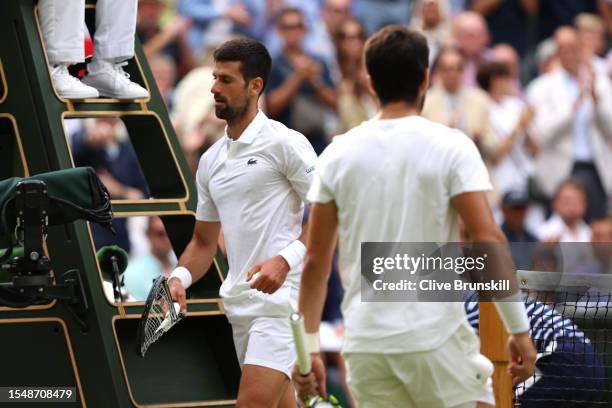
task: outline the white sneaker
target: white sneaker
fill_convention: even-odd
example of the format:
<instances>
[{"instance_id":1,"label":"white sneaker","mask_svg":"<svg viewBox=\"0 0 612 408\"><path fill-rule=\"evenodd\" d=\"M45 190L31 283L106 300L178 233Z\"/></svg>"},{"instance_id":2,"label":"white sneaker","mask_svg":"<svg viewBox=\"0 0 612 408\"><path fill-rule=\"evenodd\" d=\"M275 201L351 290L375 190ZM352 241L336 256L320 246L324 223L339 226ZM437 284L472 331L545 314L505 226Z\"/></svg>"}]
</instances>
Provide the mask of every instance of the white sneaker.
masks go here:
<instances>
[{"instance_id":1,"label":"white sneaker","mask_svg":"<svg viewBox=\"0 0 612 408\"><path fill-rule=\"evenodd\" d=\"M89 73L83 78L82 82L97 89L101 96L122 99L136 99L147 98L149 95L148 91L139 85L133 82L129 78L129 74L123 70L123 66L127 65L127 62L123 62L114 64L106 61L96 61L88 65Z\"/></svg>"},{"instance_id":2,"label":"white sneaker","mask_svg":"<svg viewBox=\"0 0 612 408\"><path fill-rule=\"evenodd\" d=\"M51 77L57 93L62 97L68 99L77 99L96 98L100 96L96 89L86 85L70 74L66 66L62 64L51 67Z\"/></svg>"}]
</instances>

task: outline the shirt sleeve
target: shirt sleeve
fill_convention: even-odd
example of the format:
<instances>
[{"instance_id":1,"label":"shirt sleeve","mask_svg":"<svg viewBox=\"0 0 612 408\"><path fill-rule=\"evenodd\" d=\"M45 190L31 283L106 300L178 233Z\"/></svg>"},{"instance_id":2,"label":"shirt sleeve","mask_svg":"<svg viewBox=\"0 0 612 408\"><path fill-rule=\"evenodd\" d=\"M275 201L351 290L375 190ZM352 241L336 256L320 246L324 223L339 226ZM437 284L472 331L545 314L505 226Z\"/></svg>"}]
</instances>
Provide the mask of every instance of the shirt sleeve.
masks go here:
<instances>
[{"instance_id":1,"label":"shirt sleeve","mask_svg":"<svg viewBox=\"0 0 612 408\"><path fill-rule=\"evenodd\" d=\"M312 184L308 192L307 197L308 202L325 204L336 199L333 192L330 180L329 161L329 151L331 147L336 142L332 142L332 144L326 148L319 158L318 158Z\"/></svg>"},{"instance_id":2,"label":"shirt sleeve","mask_svg":"<svg viewBox=\"0 0 612 408\"><path fill-rule=\"evenodd\" d=\"M305 202L307 193L312 183L317 157L309 141L300 133L294 132L289 138L284 150L285 156L285 175L293 188L304 202Z\"/></svg>"},{"instance_id":3,"label":"shirt sleeve","mask_svg":"<svg viewBox=\"0 0 612 408\"><path fill-rule=\"evenodd\" d=\"M219 221L219 217L217 209L208 189L208 183L205 179L204 169L201 164L196 174L196 185L198 196L198 201L196 213L196 220L201 221L209 221L207 222Z\"/></svg>"},{"instance_id":4,"label":"shirt sleeve","mask_svg":"<svg viewBox=\"0 0 612 408\"><path fill-rule=\"evenodd\" d=\"M465 192L483 191L487 191L492 189L487 169L474 143L466 136L466 135L463 134L454 136L462 138L453 151L450 163L449 192L449 196L452 197Z\"/></svg>"}]
</instances>

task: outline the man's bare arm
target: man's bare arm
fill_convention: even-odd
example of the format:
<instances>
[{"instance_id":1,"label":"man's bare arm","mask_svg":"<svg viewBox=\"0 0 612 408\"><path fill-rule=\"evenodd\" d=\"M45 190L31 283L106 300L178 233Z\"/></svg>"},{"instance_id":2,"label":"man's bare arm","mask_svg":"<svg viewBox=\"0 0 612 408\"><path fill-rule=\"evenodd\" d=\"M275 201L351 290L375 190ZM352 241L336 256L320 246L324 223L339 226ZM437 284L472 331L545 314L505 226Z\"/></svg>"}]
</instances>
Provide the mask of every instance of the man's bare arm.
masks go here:
<instances>
[{"instance_id":1,"label":"man's bare arm","mask_svg":"<svg viewBox=\"0 0 612 408\"><path fill-rule=\"evenodd\" d=\"M312 203L308 229L307 250L300 288L299 309L304 315L305 326L306 332L311 333L318 331L326 295L328 278L331 271L331 265L336 242L338 225L337 208L334 201L324 204Z\"/></svg>"},{"instance_id":2,"label":"man's bare arm","mask_svg":"<svg viewBox=\"0 0 612 408\"><path fill-rule=\"evenodd\" d=\"M220 222L212 222L196 221L193 235L190 242L181 256L178 263L179 270L182 267L187 269L191 275L191 280L194 282L203 277L210 267L214 258L216 251L220 228ZM186 310L186 295L181 278L172 277L168 282L169 288L173 299L179 303L182 311Z\"/></svg>"}]
</instances>

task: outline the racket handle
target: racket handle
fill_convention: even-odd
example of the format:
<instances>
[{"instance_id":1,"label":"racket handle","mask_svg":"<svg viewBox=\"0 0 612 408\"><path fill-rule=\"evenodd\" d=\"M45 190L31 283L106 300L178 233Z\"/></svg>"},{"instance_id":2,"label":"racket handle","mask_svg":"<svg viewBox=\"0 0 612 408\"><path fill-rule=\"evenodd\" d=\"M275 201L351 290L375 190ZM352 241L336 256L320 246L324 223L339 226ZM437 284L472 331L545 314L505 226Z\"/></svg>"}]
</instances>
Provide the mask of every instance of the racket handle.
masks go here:
<instances>
[{"instance_id":1,"label":"racket handle","mask_svg":"<svg viewBox=\"0 0 612 408\"><path fill-rule=\"evenodd\" d=\"M293 335L296 351L299 370L302 375L307 375L311 370L311 362L310 357L306 349L304 340L305 336L304 320L302 314L295 312L290 315L290 323Z\"/></svg>"}]
</instances>

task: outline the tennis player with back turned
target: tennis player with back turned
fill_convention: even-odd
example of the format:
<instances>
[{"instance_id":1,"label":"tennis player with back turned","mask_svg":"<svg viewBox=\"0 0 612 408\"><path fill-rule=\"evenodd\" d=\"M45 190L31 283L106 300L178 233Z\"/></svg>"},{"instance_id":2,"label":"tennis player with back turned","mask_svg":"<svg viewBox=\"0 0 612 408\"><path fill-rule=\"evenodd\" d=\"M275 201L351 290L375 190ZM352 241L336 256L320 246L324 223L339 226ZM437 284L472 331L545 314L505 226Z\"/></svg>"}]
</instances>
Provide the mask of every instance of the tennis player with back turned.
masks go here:
<instances>
[{"instance_id":1,"label":"tennis player with back turned","mask_svg":"<svg viewBox=\"0 0 612 408\"><path fill-rule=\"evenodd\" d=\"M340 271L345 293L342 305L345 328L344 352L348 368L348 383L360 408L390 407L463 408L494 404L491 382L493 367L490 361L479 352L478 338L468 323L461 302L361 302L361 242L459 242L458 217L462 219L474 242L506 244L504 236L495 223L484 192L491 188L486 168L475 145L464 133L429 121L419 115L428 85L428 46L422 34L397 26L387 26L372 36L366 44L365 61L371 84L380 102L381 109L377 117L356 127L330 144L319 158L312 186L307 197L312 203L305 264L301 282L299 308L304 315L307 340L311 353L312 373L302 377L295 368L293 378L300 395L325 393L325 371L317 347L319 325L336 237L339 228ZM510 371L515 380L522 380L533 374L536 353L528 334L529 324L522 301L497 301L496 306L509 333ZM515 271L510 268L506 275L516 280Z\"/></svg>"}]
</instances>

